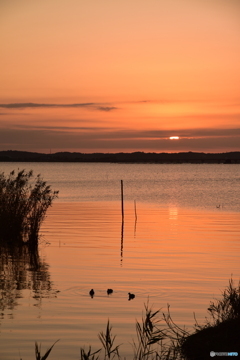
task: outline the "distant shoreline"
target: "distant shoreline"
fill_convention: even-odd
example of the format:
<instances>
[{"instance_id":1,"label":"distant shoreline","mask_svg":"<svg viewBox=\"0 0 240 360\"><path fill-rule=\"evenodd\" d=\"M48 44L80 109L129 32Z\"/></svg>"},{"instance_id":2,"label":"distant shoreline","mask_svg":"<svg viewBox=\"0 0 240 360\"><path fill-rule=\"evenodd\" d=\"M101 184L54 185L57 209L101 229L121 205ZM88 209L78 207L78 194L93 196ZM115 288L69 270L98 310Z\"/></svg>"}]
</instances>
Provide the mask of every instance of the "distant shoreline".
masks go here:
<instances>
[{"instance_id":1,"label":"distant shoreline","mask_svg":"<svg viewBox=\"0 0 240 360\"><path fill-rule=\"evenodd\" d=\"M168 153L148 153L142 152L122 153L124 152L116 153L93 153L63 152L59 152L51 154L12 150L5 151L0 151L0 162L88 162L111 163L141 163L164 164L179 164L183 163L202 164L240 164L240 151L236 152L216 153L190 152Z\"/></svg>"}]
</instances>

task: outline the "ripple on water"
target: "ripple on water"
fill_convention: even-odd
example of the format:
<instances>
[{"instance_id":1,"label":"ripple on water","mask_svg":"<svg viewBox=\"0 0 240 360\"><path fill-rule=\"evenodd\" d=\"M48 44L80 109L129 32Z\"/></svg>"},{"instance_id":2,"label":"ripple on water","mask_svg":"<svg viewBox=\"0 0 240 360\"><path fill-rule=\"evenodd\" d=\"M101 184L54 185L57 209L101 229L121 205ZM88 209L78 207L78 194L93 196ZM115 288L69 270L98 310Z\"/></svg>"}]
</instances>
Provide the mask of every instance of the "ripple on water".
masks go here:
<instances>
[{"instance_id":1,"label":"ripple on water","mask_svg":"<svg viewBox=\"0 0 240 360\"><path fill-rule=\"evenodd\" d=\"M145 301L148 297L155 298L165 298L167 297L167 293L166 289L162 289L161 287L157 288L151 288L151 290L143 289L144 288L133 286L135 287L130 289L126 288L119 288L119 287L115 289L113 287L113 293L112 293L108 295L107 292L107 288L103 290L102 288L96 287L93 288L95 293L93 298L108 298L110 297L119 299L128 297L128 293L130 292L134 293L136 297L143 299ZM90 297L89 292L91 288L86 286L82 287L83 286L75 286L62 290L62 294L64 294L68 296L89 297Z\"/></svg>"}]
</instances>

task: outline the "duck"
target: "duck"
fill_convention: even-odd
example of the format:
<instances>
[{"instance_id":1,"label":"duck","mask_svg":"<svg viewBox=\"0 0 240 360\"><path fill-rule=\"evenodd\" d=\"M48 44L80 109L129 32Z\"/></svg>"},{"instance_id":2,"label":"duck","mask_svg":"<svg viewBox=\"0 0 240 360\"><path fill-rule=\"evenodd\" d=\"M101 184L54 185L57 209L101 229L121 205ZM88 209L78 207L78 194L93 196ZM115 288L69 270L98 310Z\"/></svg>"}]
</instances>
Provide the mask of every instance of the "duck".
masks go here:
<instances>
[{"instance_id":1,"label":"duck","mask_svg":"<svg viewBox=\"0 0 240 360\"><path fill-rule=\"evenodd\" d=\"M135 298L135 294L129 293L128 292L129 299L127 300L131 300Z\"/></svg>"},{"instance_id":2,"label":"duck","mask_svg":"<svg viewBox=\"0 0 240 360\"><path fill-rule=\"evenodd\" d=\"M107 289L107 294L109 295L113 293L113 289Z\"/></svg>"},{"instance_id":3,"label":"duck","mask_svg":"<svg viewBox=\"0 0 240 360\"><path fill-rule=\"evenodd\" d=\"M92 288L89 292L89 294L93 299L93 297L95 293L93 289Z\"/></svg>"}]
</instances>

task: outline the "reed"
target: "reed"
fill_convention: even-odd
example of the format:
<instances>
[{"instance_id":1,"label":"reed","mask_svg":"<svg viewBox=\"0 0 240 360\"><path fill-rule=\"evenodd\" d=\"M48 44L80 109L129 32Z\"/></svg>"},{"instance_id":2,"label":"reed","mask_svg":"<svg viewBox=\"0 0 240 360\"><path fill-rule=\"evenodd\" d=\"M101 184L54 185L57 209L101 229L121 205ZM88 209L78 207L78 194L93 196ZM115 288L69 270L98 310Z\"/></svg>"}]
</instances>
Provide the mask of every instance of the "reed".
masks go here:
<instances>
[{"instance_id":1,"label":"reed","mask_svg":"<svg viewBox=\"0 0 240 360\"><path fill-rule=\"evenodd\" d=\"M59 340L55 341L53 345L49 348L43 356L41 356L41 343L39 346L36 341L35 344L35 354L36 360L46 360L48 357L51 351L54 346Z\"/></svg>"},{"instance_id":2,"label":"reed","mask_svg":"<svg viewBox=\"0 0 240 360\"><path fill-rule=\"evenodd\" d=\"M168 335L165 328L160 325L161 320L158 317L160 310L154 311L150 308L148 303L144 304L145 310L144 314L141 322L136 321L136 331L137 339L133 341L133 360L145 360L160 359L164 360L173 359L171 356L173 351L172 350L172 345L166 344L166 338L168 341Z\"/></svg>"},{"instance_id":3,"label":"reed","mask_svg":"<svg viewBox=\"0 0 240 360\"><path fill-rule=\"evenodd\" d=\"M5 173L0 173L0 242L11 242L15 244L20 244L26 242L33 244L38 242L38 236L40 227L46 215L47 209L51 206L54 199L58 197L58 191L52 191L50 186L41 178L40 174L36 177L34 186L31 182L33 175L33 171L26 172L25 170L21 170L15 175L14 171L10 172L9 176L5 176Z\"/></svg>"},{"instance_id":4,"label":"reed","mask_svg":"<svg viewBox=\"0 0 240 360\"><path fill-rule=\"evenodd\" d=\"M53 345L49 348L43 356L41 356L41 344L39 345L37 344L39 343L35 342L35 359L38 360L46 360L48 357L51 351L54 346L59 340L55 341ZM23 360L22 358L19 360Z\"/></svg>"},{"instance_id":5,"label":"reed","mask_svg":"<svg viewBox=\"0 0 240 360\"><path fill-rule=\"evenodd\" d=\"M119 352L118 350L120 346L120 345L115 346L114 344L116 336L113 336L112 333L112 328L110 325L109 320L108 320L105 333L104 332L100 332L99 335L99 339L102 344L103 347L102 348L104 351L104 357L102 358L109 360L116 358L114 357L120 358Z\"/></svg>"},{"instance_id":6,"label":"reed","mask_svg":"<svg viewBox=\"0 0 240 360\"><path fill-rule=\"evenodd\" d=\"M208 322L208 326L213 326L217 325L222 322L229 320L240 319L240 280L237 287L234 287L233 279L231 277L228 287L223 291L222 295L222 299L219 300L215 299L215 302L210 302L210 306L208 309L208 311L211 316L212 321Z\"/></svg>"},{"instance_id":7,"label":"reed","mask_svg":"<svg viewBox=\"0 0 240 360\"><path fill-rule=\"evenodd\" d=\"M80 359L83 360L97 360L99 359L99 355L95 355L97 354L102 350L100 349L94 352L92 352L92 349L90 345L87 352L84 347L82 348L80 348Z\"/></svg>"},{"instance_id":8,"label":"reed","mask_svg":"<svg viewBox=\"0 0 240 360\"><path fill-rule=\"evenodd\" d=\"M169 331L168 327L164 326L160 324L163 319L159 319L158 315L161 310L154 311L150 308L148 303L144 305L145 310L142 316L142 322L136 321L136 340L132 341L133 352L132 359L135 360L180 360L180 350ZM115 345L116 336L112 334L112 328L108 320L105 332L101 332L99 335L102 347L93 352L90 345L87 351L86 349L81 347L80 350L80 360L96 360L100 359L109 360L117 359L118 360L122 359L119 350L121 345Z\"/></svg>"}]
</instances>

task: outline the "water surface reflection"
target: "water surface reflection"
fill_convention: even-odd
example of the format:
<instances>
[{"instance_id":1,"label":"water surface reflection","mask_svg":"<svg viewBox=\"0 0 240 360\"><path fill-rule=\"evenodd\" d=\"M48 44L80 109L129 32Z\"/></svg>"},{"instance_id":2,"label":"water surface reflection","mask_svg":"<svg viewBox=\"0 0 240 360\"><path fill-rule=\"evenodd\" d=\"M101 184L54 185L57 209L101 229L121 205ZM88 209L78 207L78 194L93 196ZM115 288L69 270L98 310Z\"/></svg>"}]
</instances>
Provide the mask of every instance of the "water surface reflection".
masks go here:
<instances>
[{"instance_id":1,"label":"water surface reflection","mask_svg":"<svg viewBox=\"0 0 240 360\"><path fill-rule=\"evenodd\" d=\"M0 322L0 358L8 360L17 359L32 360L35 341L42 342L45 348L51 346L57 339L61 339L53 350L53 357L60 360L75 359L79 353L80 346L91 344L96 351L99 347L98 333L104 330L109 318L118 343L123 343L121 354L131 359L132 349L129 343L135 335L135 319L140 319L144 302L148 301L157 308L162 308L164 312L170 303L172 317L177 324L190 327L194 324L193 311L200 323L204 321L210 301L220 295L232 274L235 282L239 280L240 232L239 213L228 212L215 208L212 212L178 207L175 203L167 208L137 202L137 225L133 201L125 202L124 224L121 218L121 204L116 202L57 203L51 208L43 225L42 234L50 246L40 245L39 252L34 253L25 248L1 249L1 279L2 297L1 310L6 314L11 314L12 318L5 316ZM129 301L129 293L135 295L134 301ZM93 299L88 293L94 288ZM114 293L108 294L107 289L112 289ZM60 291L56 297L56 286ZM18 348L22 355L18 356Z\"/></svg>"},{"instance_id":2,"label":"water surface reflection","mask_svg":"<svg viewBox=\"0 0 240 360\"><path fill-rule=\"evenodd\" d=\"M54 296L57 292L53 290L53 284L50 277L49 266L45 261L40 258L38 248L25 244L21 245L7 244L0 244L0 289L1 293L0 304L1 316L4 317L4 313L7 311L8 316L13 317L13 313L12 310L19 304L17 300L24 297L23 292L25 290L29 290L33 299L35 299L35 306L41 306L42 298Z\"/></svg>"}]
</instances>

